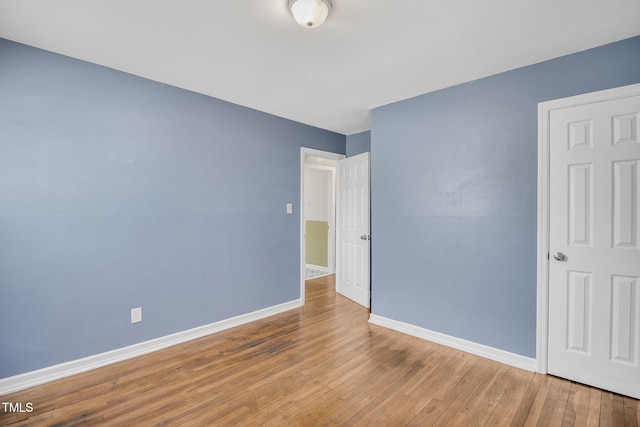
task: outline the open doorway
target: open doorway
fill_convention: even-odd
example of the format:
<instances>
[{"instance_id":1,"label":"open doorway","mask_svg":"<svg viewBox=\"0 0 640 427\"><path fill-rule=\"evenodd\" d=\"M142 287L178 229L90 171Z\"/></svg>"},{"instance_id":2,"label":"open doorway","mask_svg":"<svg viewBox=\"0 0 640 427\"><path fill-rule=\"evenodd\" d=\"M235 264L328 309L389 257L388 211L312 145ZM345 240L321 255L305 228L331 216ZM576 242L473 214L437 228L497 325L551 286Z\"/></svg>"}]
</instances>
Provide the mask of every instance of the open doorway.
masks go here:
<instances>
[{"instance_id":1,"label":"open doorway","mask_svg":"<svg viewBox=\"0 0 640 427\"><path fill-rule=\"evenodd\" d=\"M305 261L306 279L333 274L335 269L335 166L326 163L335 163L335 161L312 157L308 157L305 167L305 197L303 201L305 208Z\"/></svg>"},{"instance_id":2,"label":"open doorway","mask_svg":"<svg viewBox=\"0 0 640 427\"><path fill-rule=\"evenodd\" d=\"M305 279L335 273L336 217L336 173L338 160L345 159L344 155L306 148L301 148L301 170L300 237L301 295L301 300L305 302Z\"/></svg>"}]
</instances>

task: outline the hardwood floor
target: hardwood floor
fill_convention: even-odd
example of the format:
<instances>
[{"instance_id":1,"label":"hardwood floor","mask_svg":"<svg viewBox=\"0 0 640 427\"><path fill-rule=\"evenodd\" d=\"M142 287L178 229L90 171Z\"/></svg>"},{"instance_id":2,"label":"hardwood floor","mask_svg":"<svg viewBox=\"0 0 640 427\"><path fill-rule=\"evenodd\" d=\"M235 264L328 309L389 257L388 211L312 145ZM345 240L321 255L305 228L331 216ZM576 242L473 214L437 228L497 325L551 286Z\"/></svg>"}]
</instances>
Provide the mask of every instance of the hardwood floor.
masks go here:
<instances>
[{"instance_id":1,"label":"hardwood floor","mask_svg":"<svg viewBox=\"0 0 640 427\"><path fill-rule=\"evenodd\" d=\"M368 311L334 292L334 277L330 276L307 281L307 304L302 308L120 363L2 397L1 402L32 402L32 413L5 413L0 405L0 425L71 426L80 424L126 426L166 425L281 426L433 426L440 425L463 426L637 426L640 419L640 402L635 400L554 377L535 374L369 324Z\"/></svg>"}]
</instances>

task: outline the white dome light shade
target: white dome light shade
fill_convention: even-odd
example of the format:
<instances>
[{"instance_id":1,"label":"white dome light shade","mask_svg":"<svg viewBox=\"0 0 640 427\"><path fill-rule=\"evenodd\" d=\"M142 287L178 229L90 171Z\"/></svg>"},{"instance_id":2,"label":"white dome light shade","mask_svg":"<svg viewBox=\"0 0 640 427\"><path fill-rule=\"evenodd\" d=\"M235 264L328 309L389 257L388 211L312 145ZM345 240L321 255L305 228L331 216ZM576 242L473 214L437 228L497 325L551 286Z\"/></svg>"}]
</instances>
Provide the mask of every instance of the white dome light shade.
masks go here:
<instances>
[{"instance_id":1,"label":"white dome light shade","mask_svg":"<svg viewBox=\"0 0 640 427\"><path fill-rule=\"evenodd\" d=\"M323 24L327 17L331 9L331 4L330 0L289 0L289 8L296 21L300 25L307 28L314 28Z\"/></svg>"}]
</instances>

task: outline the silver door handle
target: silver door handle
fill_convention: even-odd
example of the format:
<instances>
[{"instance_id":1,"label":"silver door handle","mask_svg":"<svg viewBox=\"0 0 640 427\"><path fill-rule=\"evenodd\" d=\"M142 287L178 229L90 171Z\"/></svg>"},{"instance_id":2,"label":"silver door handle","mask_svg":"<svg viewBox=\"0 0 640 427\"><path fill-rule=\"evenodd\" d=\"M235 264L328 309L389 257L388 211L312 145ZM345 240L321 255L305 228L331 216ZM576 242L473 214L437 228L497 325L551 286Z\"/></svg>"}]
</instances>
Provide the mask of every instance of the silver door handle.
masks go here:
<instances>
[{"instance_id":1,"label":"silver door handle","mask_svg":"<svg viewBox=\"0 0 640 427\"><path fill-rule=\"evenodd\" d=\"M359 237L363 240L371 240L371 236L367 235L362 235Z\"/></svg>"},{"instance_id":2,"label":"silver door handle","mask_svg":"<svg viewBox=\"0 0 640 427\"><path fill-rule=\"evenodd\" d=\"M558 261L564 261L566 260L566 256L564 253L560 252L557 252L553 254L554 259Z\"/></svg>"}]
</instances>

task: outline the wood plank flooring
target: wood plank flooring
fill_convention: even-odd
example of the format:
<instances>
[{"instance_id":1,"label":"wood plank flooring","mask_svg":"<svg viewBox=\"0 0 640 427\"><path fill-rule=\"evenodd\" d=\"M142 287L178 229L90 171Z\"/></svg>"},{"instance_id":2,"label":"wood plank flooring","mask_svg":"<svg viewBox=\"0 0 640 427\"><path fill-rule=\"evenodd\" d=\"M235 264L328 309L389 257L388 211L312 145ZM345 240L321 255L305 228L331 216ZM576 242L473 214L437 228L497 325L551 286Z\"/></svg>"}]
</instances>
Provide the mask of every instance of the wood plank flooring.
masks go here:
<instances>
[{"instance_id":1,"label":"wood plank flooring","mask_svg":"<svg viewBox=\"0 0 640 427\"><path fill-rule=\"evenodd\" d=\"M120 363L2 397L0 402L32 402L34 410L30 413L5 413L0 405L0 425L58 426L91 425L124 426L328 426L535 426L637 426L640 419L639 401L553 377L528 372L367 323L368 311L334 292L334 277L329 276L307 281L307 304L302 308Z\"/></svg>"}]
</instances>

